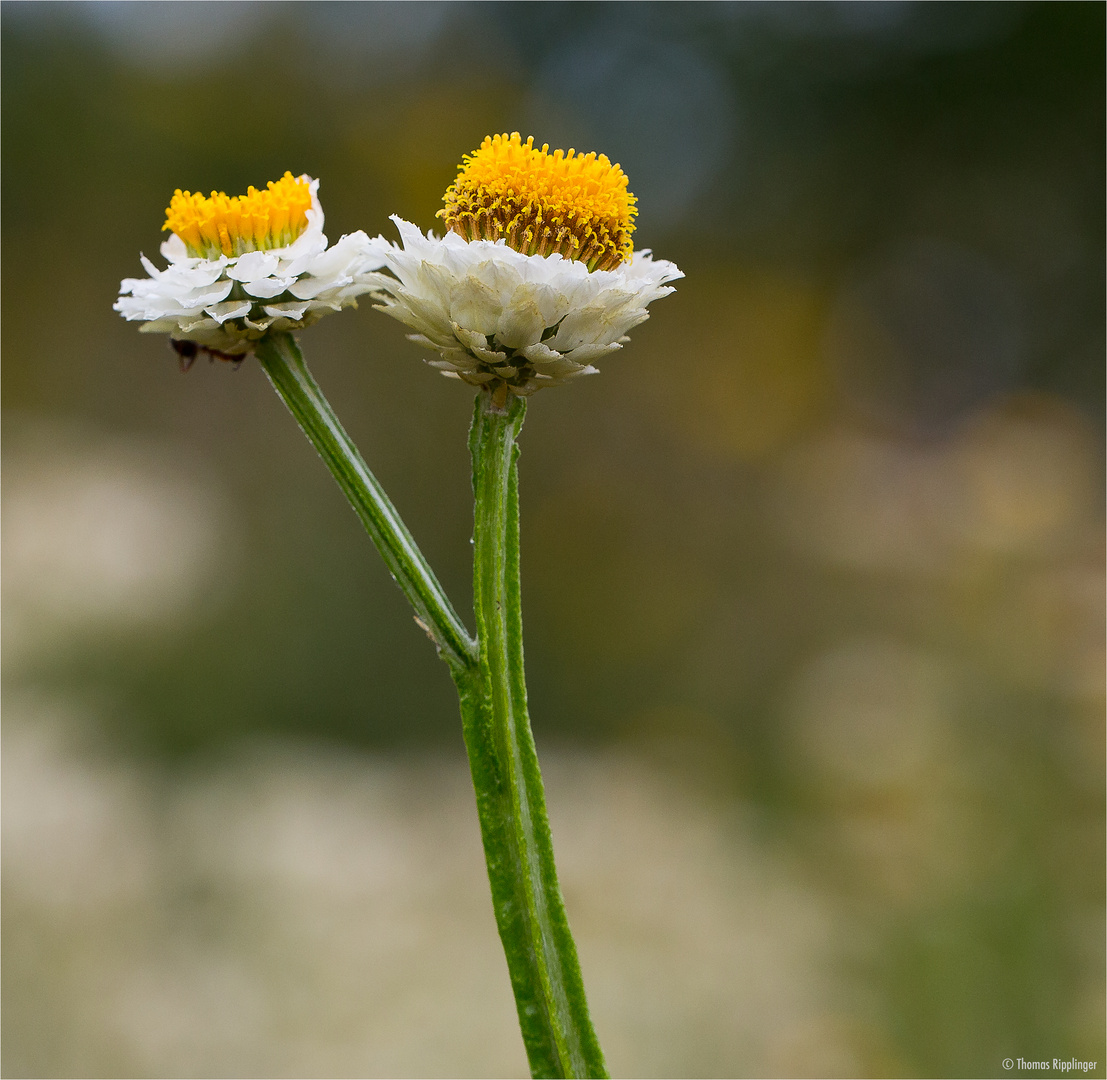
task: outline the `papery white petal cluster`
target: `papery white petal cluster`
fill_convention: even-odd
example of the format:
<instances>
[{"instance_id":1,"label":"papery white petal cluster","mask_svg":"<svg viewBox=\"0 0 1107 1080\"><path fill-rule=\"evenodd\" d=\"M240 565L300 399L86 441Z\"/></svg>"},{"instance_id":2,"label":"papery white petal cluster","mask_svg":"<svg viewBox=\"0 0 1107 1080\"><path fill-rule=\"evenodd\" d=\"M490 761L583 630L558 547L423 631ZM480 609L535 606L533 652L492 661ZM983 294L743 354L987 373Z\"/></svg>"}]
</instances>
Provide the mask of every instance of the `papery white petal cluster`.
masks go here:
<instances>
[{"instance_id":1,"label":"papery white petal cluster","mask_svg":"<svg viewBox=\"0 0 1107 1080\"><path fill-rule=\"evenodd\" d=\"M357 297L371 291L370 274L384 264L377 246L363 231L345 235L331 248L323 232L324 216L317 195L319 180L310 180L311 206L306 212L308 223L303 232L286 247L247 252L236 257L201 258L190 255L184 242L174 233L159 248L169 265L161 271L143 254L140 261L150 277L123 279L114 309L130 321L143 320L142 332L170 334L173 339L194 342L201 347L231 356L245 355L266 332L301 329L327 314L355 304Z\"/></svg>"},{"instance_id":2,"label":"papery white petal cluster","mask_svg":"<svg viewBox=\"0 0 1107 1080\"><path fill-rule=\"evenodd\" d=\"M654 260L647 251L637 251L630 261L615 269L589 271L583 263L557 255L525 255L507 246L505 241L467 240L450 231L441 239L393 215L403 246L378 237L373 243L389 273L370 274L381 309L417 332L408 338L440 353L441 359L427 361L444 374L479 386L499 381L520 396L597 371L593 362L623 346L628 331L647 319L649 303L674 291L667 283L684 276L672 261Z\"/></svg>"}]
</instances>

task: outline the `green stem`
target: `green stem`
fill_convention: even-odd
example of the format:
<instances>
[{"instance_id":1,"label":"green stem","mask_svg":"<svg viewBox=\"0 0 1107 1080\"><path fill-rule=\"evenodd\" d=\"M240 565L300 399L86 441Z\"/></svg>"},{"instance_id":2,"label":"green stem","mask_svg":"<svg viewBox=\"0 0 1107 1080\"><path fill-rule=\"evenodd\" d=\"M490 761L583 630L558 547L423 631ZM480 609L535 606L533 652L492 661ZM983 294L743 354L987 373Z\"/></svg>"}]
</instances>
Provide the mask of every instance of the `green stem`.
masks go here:
<instances>
[{"instance_id":1,"label":"green stem","mask_svg":"<svg viewBox=\"0 0 1107 1080\"><path fill-rule=\"evenodd\" d=\"M519 577L517 438L525 413L525 400L514 397L500 409L485 390L478 394L470 440L476 501L474 539L474 587L479 645L468 633L397 512L338 421L308 370L295 340L287 333L270 333L257 344L256 355L271 382L336 479L450 670L457 687L497 923L504 948L530 1067L535 1077L607 1077L603 1056L591 1024L575 948L558 884L541 778L527 712L523 662Z\"/></svg>"},{"instance_id":2,"label":"green stem","mask_svg":"<svg viewBox=\"0 0 1107 1080\"><path fill-rule=\"evenodd\" d=\"M414 608L418 620L438 648L440 654L456 674L476 667L478 649L394 507L337 419L307 367L295 339L289 333L269 333L256 346L256 356L273 385L341 487L402 591Z\"/></svg>"},{"instance_id":3,"label":"green stem","mask_svg":"<svg viewBox=\"0 0 1107 1080\"><path fill-rule=\"evenodd\" d=\"M526 400L512 396L501 409L486 390L479 392L470 436L475 500L474 597L480 653L481 686L469 672L456 675L497 923L504 947L531 1071L535 1077L606 1077L604 1059L590 1019L575 946L568 924L557 878L540 771L528 717L524 675L519 577L517 437L525 416Z\"/></svg>"}]
</instances>

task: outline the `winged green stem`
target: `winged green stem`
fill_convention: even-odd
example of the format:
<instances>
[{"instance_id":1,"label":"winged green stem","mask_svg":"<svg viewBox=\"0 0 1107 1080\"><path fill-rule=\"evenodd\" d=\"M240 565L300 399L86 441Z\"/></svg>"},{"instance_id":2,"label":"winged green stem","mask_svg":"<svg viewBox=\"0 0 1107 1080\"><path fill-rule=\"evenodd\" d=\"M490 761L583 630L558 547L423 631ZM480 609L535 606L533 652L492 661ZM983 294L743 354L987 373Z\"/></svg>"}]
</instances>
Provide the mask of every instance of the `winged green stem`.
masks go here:
<instances>
[{"instance_id":1,"label":"winged green stem","mask_svg":"<svg viewBox=\"0 0 1107 1080\"><path fill-rule=\"evenodd\" d=\"M519 573L518 459L517 437L525 416L526 400L511 396L501 409L487 390L478 394L470 437L475 501L474 544L474 600L485 697L480 707L463 716L498 927L506 955L532 1074L545 1077L606 1077L604 1058L591 1023L578 961L557 878L542 781L528 715L524 673Z\"/></svg>"},{"instance_id":2,"label":"winged green stem","mask_svg":"<svg viewBox=\"0 0 1107 1080\"><path fill-rule=\"evenodd\" d=\"M486 390L478 393L470 436L475 500L474 531L474 601L478 638L470 636L394 507L342 427L313 378L292 335L272 332L257 344L256 355L271 382L339 484L451 672L457 688L496 919L507 962L528 1061L534 1077L607 1077L604 1058L591 1023L578 961L557 878L541 776L527 710L520 603L517 439L526 411L525 399L513 397L500 407Z\"/></svg>"}]
</instances>

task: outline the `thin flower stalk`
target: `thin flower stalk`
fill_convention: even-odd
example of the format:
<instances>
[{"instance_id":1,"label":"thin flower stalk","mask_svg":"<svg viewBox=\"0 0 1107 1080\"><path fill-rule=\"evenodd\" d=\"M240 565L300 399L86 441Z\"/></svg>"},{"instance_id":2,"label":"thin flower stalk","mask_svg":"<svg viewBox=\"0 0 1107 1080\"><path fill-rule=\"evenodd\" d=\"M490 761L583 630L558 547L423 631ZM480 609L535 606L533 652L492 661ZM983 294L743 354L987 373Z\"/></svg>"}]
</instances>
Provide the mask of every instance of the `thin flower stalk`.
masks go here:
<instances>
[{"instance_id":1,"label":"thin flower stalk","mask_svg":"<svg viewBox=\"0 0 1107 1080\"><path fill-rule=\"evenodd\" d=\"M255 353L272 384L340 486L384 560L393 577L415 610L417 620L434 642L452 671L474 668L477 661L477 647L395 508L341 425L310 372L295 340L290 333L270 333L256 344Z\"/></svg>"}]
</instances>

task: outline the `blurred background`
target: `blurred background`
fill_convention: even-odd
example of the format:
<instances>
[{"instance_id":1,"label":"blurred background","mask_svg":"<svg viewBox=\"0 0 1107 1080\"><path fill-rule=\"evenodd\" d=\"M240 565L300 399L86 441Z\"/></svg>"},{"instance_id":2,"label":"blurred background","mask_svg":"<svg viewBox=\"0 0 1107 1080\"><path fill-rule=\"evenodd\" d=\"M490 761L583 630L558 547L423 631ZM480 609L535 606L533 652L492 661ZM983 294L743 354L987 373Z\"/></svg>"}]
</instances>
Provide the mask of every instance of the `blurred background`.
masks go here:
<instances>
[{"instance_id":1,"label":"blurred background","mask_svg":"<svg viewBox=\"0 0 1107 1080\"><path fill-rule=\"evenodd\" d=\"M2 4L3 232L4 1075L13 1076L513 1076L526 1069L491 911L452 686L351 512L253 362L179 370L165 338L141 335L111 310L120 282L156 251L173 189L241 191L290 171L319 177L330 239L359 228L395 238L390 212L428 227L461 158L489 133L517 131L621 162L640 201L638 241L688 275L598 376L532 399L521 455L523 584L532 711L567 900L599 1033L615 1076L997 1076L1002 1058L1092 1060L1104 1076L1104 5L1099 4L109 3ZM462 610L469 611L468 389L438 377L395 323L365 304L302 335L315 374Z\"/></svg>"}]
</instances>

